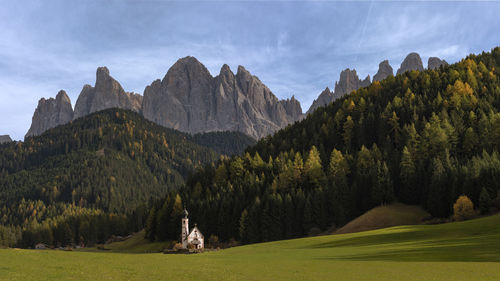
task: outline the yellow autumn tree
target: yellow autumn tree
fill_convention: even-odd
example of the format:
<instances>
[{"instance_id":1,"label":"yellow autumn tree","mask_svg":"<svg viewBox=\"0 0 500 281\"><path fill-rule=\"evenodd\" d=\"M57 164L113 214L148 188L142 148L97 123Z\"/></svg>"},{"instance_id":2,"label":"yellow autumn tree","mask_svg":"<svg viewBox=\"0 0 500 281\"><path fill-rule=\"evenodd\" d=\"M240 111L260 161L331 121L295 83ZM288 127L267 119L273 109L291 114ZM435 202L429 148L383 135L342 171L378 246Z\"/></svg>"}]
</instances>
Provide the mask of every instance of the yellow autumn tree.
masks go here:
<instances>
[{"instance_id":1,"label":"yellow autumn tree","mask_svg":"<svg viewBox=\"0 0 500 281\"><path fill-rule=\"evenodd\" d=\"M468 219L474 216L475 215L473 202L466 196L462 195L463 196L459 196L456 202L453 206L454 213L453 218L455 220L459 221Z\"/></svg>"}]
</instances>

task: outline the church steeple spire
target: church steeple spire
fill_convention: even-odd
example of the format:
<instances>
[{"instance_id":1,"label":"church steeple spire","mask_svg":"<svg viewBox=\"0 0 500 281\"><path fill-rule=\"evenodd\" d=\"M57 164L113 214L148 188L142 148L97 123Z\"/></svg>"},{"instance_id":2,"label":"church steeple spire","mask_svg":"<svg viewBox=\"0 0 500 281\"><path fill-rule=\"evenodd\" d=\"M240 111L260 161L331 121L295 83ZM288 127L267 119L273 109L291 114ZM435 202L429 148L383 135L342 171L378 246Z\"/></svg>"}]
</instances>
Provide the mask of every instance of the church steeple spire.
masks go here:
<instances>
[{"instance_id":1,"label":"church steeple spire","mask_svg":"<svg viewBox=\"0 0 500 281\"><path fill-rule=\"evenodd\" d=\"M189 226L188 214L189 214L185 207L183 213L184 216L181 221L181 239L183 248L186 249L188 245Z\"/></svg>"}]
</instances>

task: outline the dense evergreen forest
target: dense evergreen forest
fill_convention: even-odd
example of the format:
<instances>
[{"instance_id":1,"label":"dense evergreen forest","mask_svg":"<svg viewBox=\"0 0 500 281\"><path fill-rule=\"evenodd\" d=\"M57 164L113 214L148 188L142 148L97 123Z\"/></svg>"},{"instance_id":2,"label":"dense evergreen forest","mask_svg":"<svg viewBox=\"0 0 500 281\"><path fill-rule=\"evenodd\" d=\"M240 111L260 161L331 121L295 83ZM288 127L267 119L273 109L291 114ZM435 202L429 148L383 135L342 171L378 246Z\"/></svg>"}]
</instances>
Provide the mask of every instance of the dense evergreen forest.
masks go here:
<instances>
[{"instance_id":1,"label":"dense evergreen forest","mask_svg":"<svg viewBox=\"0 0 500 281\"><path fill-rule=\"evenodd\" d=\"M227 131L223 132L216 132L200 133L196 134L192 137L192 141L200 145L208 147L214 150L220 154L229 156L241 154L246 148L252 145L256 145L256 141L251 137L239 132L234 132Z\"/></svg>"},{"instance_id":2,"label":"dense evergreen forest","mask_svg":"<svg viewBox=\"0 0 500 281\"><path fill-rule=\"evenodd\" d=\"M248 243L298 237L340 226L373 207L396 200L410 204L420 204L435 217L448 217L458 196L464 194L483 210L488 210L490 202L498 196L500 185L500 48L494 48L491 53L470 56L453 65L434 70L406 72L353 92L325 107L319 108L305 119L261 140L242 155L224 159L197 171L180 191L169 193L164 200L155 203L148 216L146 230L148 238L152 240L179 239L179 223L183 204L189 209L191 221L196 222L206 237L214 235L225 242L233 238Z\"/></svg>"},{"instance_id":3,"label":"dense evergreen forest","mask_svg":"<svg viewBox=\"0 0 500 281\"><path fill-rule=\"evenodd\" d=\"M121 235L142 228L144 223L142 218L147 211L146 206L150 200L164 197L169 190L176 190L183 185L188 174L197 168L217 160L220 154L238 154L255 141L242 134L225 132L193 136L159 126L130 111L115 109L109 109L74 121L69 124L49 130L40 136L30 137L23 142L13 142L0 145L0 232L0 245L32 247L36 242L43 242L49 245L64 245L70 243L89 243L102 242L112 234ZM225 150L221 145L221 139L225 139ZM218 152L209 147L214 147Z\"/></svg>"}]
</instances>

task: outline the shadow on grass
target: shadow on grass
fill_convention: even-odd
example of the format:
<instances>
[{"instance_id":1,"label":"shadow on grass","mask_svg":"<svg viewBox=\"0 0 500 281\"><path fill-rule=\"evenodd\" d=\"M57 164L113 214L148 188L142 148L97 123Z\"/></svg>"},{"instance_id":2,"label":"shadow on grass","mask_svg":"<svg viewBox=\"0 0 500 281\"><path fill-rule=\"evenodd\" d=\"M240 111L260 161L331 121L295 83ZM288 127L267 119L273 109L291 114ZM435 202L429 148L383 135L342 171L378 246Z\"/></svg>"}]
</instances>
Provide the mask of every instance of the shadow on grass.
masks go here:
<instances>
[{"instance_id":1,"label":"shadow on grass","mask_svg":"<svg viewBox=\"0 0 500 281\"><path fill-rule=\"evenodd\" d=\"M346 255L341 255L329 257L322 257L318 259L352 260L359 261L375 260L382 261L451 261L500 262L500 233L480 233L476 231L467 234L449 232L447 231L437 234L433 232L424 230L412 230L402 232L375 234L365 236L342 239L312 245L308 248L338 248L342 247L351 248L355 248L361 252L360 254Z\"/></svg>"},{"instance_id":2,"label":"shadow on grass","mask_svg":"<svg viewBox=\"0 0 500 281\"><path fill-rule=\"evenodd\" d=\"M499 247L491 248L479 243L472 243L474 244L454 245L433 246L429 247L401 249L385 251L384 250L374 253L326 257L321 257L315 258L321 260L335 260L368 261L390 261L413 262L428 262L432 261L437 262L500 262Z\"/></svg>"}]
</instances>

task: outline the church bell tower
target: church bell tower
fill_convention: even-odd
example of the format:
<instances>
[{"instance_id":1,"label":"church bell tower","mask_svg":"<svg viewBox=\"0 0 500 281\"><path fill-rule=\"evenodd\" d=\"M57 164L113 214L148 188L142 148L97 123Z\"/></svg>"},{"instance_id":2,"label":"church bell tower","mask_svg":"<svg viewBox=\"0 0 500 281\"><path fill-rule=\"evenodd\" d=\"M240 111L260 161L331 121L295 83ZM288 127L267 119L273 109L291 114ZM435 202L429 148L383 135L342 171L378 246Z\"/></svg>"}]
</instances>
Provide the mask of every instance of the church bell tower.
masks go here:
<instances>
[{"instance_id":1,"label":"church bell tower","mask_svg":"<svg viewBox=\"0 0 500 281\"><path fill-rule=\"evenodd\" d=\"M188 243L189 227L188 216L188 211L184 208L183 214L184 216L182 219L181 225L182 229L181 231L182 247L185 249L187 249Z\"/></svg>"}]
</instances>

